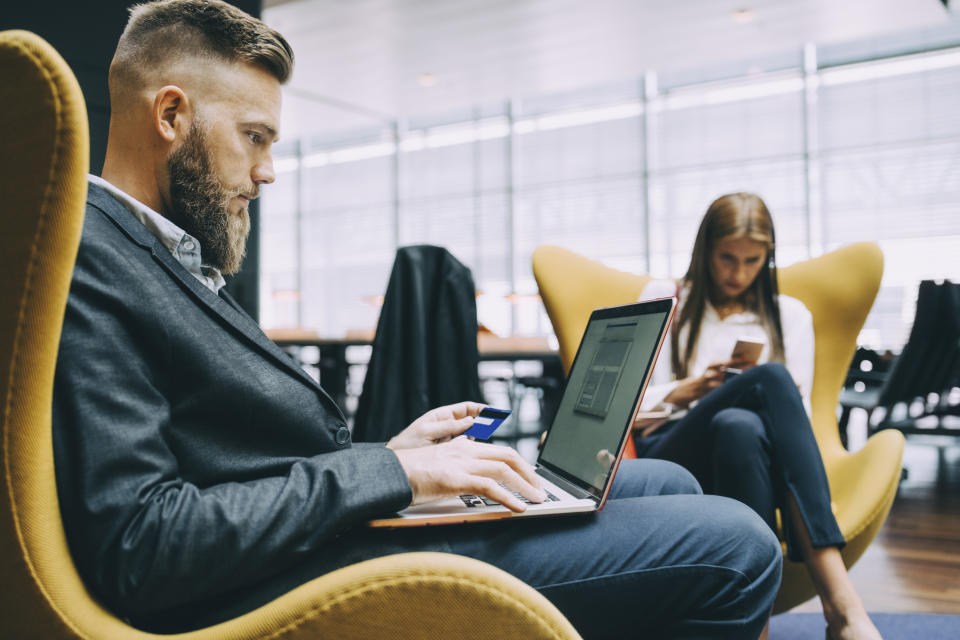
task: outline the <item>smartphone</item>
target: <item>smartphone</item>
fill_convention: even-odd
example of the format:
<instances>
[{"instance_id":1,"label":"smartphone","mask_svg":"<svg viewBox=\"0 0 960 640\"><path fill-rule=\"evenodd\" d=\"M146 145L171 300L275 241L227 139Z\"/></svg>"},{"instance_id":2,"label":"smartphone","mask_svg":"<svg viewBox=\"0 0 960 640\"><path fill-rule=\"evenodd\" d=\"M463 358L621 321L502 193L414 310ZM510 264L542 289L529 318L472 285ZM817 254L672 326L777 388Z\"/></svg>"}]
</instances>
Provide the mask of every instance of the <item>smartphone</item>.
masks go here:
<instances>
[{"instance_id":1,"label":"smartphone","mask_svg":"<svg viewBox=\"0 0 960 640\"><path fill-rule=\"evenodd\" d=\"M741 336L737 341L729 360L737 362L741 369L756 365L766 343L765 339L746 336Z\"/></svg>"},{"instance_id":2,"label":"smartphone","mask_svg":"<svg viewBox=\"0 0 960 640\"><path fill-rule=\"evenodd\" d=\"M489 407L485 407L474 420L473 425L463 433L480 440L488 440L496 430L511 414L511 410L499 409Z\"/></svg>"}]
</instances>

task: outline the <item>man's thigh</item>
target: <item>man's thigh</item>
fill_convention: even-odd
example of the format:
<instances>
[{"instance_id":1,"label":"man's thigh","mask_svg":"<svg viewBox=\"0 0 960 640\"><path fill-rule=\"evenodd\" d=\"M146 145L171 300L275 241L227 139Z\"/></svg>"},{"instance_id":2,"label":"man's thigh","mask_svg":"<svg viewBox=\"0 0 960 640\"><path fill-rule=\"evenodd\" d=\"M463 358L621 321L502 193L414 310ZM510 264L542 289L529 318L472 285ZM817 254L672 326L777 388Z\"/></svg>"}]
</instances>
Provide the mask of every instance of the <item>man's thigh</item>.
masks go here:
<instances>
[{"instance_id":1,"label":"man's thigh","mask_svg":"<svg viewBox=\"0 0 960 640\"><path fill-rule=\"evenodd\" d=\"M445 536L453 552L482 560L501 568L539 590L559 607L585 637L625 637L642 630L679 637L703 634L738 637L736 628L756 637L770 608L779 580L779 545L763 521L746 506L726 498L699 495L699 488L686 471L663 461L630 461L622 465L615 488L602 513L535 518L451 528Z\"/></svg>"}]
</instances>

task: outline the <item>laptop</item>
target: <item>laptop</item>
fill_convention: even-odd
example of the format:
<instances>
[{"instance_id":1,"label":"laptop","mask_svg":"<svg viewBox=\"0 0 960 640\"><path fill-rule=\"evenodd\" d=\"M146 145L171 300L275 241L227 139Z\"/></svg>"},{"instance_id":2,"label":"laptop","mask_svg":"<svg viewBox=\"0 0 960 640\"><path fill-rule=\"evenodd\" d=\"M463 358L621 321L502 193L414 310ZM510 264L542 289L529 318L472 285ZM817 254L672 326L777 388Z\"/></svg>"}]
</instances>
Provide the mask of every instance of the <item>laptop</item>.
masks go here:
<instances>
[{"instance_id":1,"label":"laptop","mask_svg":"<svg viewBox=\"0 0 960 640\"><path fill-rule=\"evenodd\" d=\"M664 298L621 306L598 309L592 313L567 378L557 413L534 465L549 499L539 504L528 503L526 511L517 513L485 497L465 495L409 507L393 515L369 521L368 526L394 528L599 511L603 508L618 465L631 433L631 427L675 310L676 298Z\"/></svg>"}]
</instances>

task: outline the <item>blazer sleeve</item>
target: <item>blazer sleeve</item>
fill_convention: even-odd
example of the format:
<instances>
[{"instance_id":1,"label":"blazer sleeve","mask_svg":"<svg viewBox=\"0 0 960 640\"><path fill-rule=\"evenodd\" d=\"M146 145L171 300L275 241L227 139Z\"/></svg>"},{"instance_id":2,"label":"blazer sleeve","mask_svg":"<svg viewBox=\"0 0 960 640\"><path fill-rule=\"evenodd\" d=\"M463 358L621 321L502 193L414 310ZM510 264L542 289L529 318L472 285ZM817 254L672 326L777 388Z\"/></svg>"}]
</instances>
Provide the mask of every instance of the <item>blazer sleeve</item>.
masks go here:
<instances>
[{"instance_id":1,"label":"blazer sleeve","mask_svg":"<svg viewBox=\"0 0 960 640\"><path fill-rule=\"evenodd\" d=\"M136 268L127 256L106 242L94 247L88 242L81 247L66 312L56 373L53 410L56 472L62 512L73 556L89 587L121 616L145 613L203 599L271 576L326 548L336 536L374 516L398 510L411 503L411 488L395 454L383 446L347 447L278 458L275 465L249 474L237 473L203 485L186 480L165 433L174 419L169 395L175 376L195 363L170 360L171 318L156 317L156 308L134 303L146 294L128 279ZM215 415L216 406L196 409ZM231 455L227 442L222 455Z\"/></svg>"}]
</instances>

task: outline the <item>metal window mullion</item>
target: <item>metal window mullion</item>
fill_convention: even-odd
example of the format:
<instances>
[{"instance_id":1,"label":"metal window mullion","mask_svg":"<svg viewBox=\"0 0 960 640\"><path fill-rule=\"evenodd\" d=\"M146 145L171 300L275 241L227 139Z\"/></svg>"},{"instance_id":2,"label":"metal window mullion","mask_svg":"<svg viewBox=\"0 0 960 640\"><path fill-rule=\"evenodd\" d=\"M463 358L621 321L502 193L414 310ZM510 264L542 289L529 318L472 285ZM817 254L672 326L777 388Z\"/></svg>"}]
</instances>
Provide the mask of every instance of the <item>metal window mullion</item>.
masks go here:
<instances>
[{"instance_id":1,"label":"metal window mullion","mask_svg":"<svg viewBox=\"0 0 960 640\"><path fill-rule=\"evenodd\" d=\"M803 137L804 205L806 220L806 240L808 257L818 256L824 252L826 245L826 226L823 212L819 144L818 100L819 78L817 63L816 46L812 43L806 43L803 52L803 81L804 89L802 93Z\"/></svg>"},{"instance_id":2,"label":"metal window mullion","mask_svg":"<svg viewBox=\"0 0 960 640\"><path fill-rule=\"evenodd\" d=\"M392 215L393 246L395 251L400 247L400 228L401 214L400 191L400 174L401 170L400 155L400 141L399 124L398 120L391 121L391 129L394 148L393 153L393 160L391 165Z\"/></svg>"},{"instance_id":3,"label":"metal window mullion","mask_svg":"<svg viewBox=\"0 0 960 640\"><path fill-rule=\"evenodd\" d=\"M640 96L642 108L639 118L640 136L640 166L639 170L640 184L640 200L642 208L642 217L643 245L645 268L648 275L652 270L652 245L650 237L651 232L650 211L650 195L649 188L650 172L649 161L650 151L651 125L649 117L649 111L650 99L656 94L656 74L652 70L645 74L640 83Z\"/></svg>"},{"instance_id":4,"label":"metal window mullion","mask_svg":"<svg viewBox=\"0 0 960 640\"><path fill-rule=\"evenodd\" d=\"M509 133L506 140L505 162L506 190L507 194L506 205L508 239L509 287L511 294L517 294L516 252L517 254L515 211L516 192L515 187L515 163L516 135L514 117L514 103L511 99L506 105L506 110ZM517 318L516 305L511 302L510 311L510 317L511 335L515 334L517 329Z\"/></svg>"},{"instance_id":5,"label":"metal window mullion","mask_svg":"<svg viewBox=\"0 0 960 640\"><path fill-rule=\"evenodd\" d=\"M294 227L295 231L294 250L295 279L294 288L297 293L296 308L296 316L297 326L302 327L304 322L304 314L303 310L304 298L302 287L304 281L303 248L303 203L305 199L303 192L305 182L303 174L305 170L303 162L302 141L298 138L295 145L297 161L296 182L295 187L296 191Z\"/></svg>"}]
</instances>

